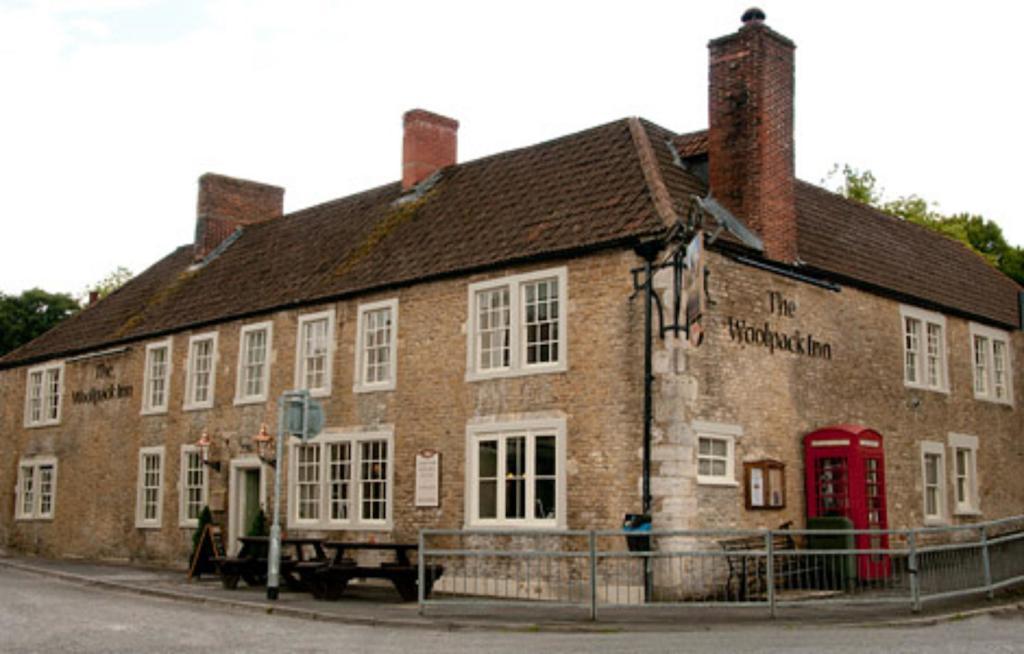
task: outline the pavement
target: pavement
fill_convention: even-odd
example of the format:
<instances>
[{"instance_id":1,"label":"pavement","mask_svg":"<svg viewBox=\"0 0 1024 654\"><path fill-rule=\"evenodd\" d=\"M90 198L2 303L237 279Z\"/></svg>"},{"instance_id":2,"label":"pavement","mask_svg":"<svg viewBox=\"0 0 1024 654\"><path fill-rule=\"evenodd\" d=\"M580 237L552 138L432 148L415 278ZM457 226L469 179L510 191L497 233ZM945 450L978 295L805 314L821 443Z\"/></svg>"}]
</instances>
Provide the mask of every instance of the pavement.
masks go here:
<instances>
[{"instance_id":1,"label":"pavement","mask_svg":"<svg viewBox=\"0 0 1024 654\"><path fill-rule=\"evenodd\" d=\"M513 606L483 601L468 604L430 605L421 613L417 604L401 602L390 584L351 584L341 600L332 602L315 600L307 593L283 591L275 602L267 599L264 587L249 588L242 584L235 590L225 590L215 575L189 580L183 570L143 566L137 564L5 556L0 556L0 566L111 591L149 596L219 608L354 625L441 630L484 630L605 633L655 631L705 631L726 627L768 625L811 627L883 627L916 626L953 621L986 614L1024 614L1024 593L999 594L995 600L968 598L927 604L919 614L912 613L909 606L886 604L837 605L821 603L778 608L776 618L770 618L765 607L690 606L653 606L626 608L599 608L597 622L592 621L586 608L553 606L540 603Z\"/></svg>"}]
</instances>

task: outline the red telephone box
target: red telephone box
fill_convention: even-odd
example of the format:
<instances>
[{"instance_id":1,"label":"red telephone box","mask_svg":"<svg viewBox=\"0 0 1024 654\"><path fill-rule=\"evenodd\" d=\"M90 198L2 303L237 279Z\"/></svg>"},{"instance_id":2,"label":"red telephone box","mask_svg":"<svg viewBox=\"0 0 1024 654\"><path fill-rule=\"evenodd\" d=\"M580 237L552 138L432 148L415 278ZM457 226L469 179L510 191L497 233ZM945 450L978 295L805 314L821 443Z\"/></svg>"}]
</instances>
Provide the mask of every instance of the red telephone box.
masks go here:
<instances>
[{"instance_id":1,"label":"red telephone box","mask_svg":"<svg viewBox=\"0 0 1024 654\"><path fill-rule=\"evenodd\" d=\"M883 437L875 431L856 425L838 425L818 430L804 437L807 504L807 517L843 516L852 521L854 529L888 529L885 486ZM857 575L862 581L890 577L891 563L889 556L879 554L857 555ZM888 535L857 534L854 541L857 549L889 549Z\"/></svg>"}]
</instances>

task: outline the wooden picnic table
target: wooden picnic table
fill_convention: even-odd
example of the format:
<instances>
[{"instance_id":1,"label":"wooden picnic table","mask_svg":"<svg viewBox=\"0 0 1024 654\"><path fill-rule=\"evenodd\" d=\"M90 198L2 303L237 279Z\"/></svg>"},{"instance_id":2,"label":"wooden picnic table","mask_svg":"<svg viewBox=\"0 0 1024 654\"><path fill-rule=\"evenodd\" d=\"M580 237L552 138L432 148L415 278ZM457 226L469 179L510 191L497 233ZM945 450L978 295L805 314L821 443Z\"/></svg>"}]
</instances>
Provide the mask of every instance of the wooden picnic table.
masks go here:
<instances>
[{"instance_id":1,"label":"wooden picnic table","mask_svg":"<svg viewBox=\"0 0 1024 654\"><path fill-rule=\"evenodd\" d=\"M242 546L237 557L220 557L214 560L219 572L223 587L230 589L236 588L240 578L250 586L258 586L266 583L270 538L265 536L246 536L237 538ZM281 539L282 553L279 570L288 587L300 590L304 588L301 578L295 574L296 566L302 563L317 562L326 562L328 558L323 547L325 539L313 537L290 537Z\"/></svg>"},{"instance_id":2,"label":"wooden picnic table","mask_svg":"<svg viewBox=\"0 0 1024 654\"><path fill-rule=\"evenodd\" d=\"M418 566L411 562L409 552L419 548L416 543L388 543L345 541L325 541L322 546L333 551L333 556L324 561L308 561L296 564L294 569L300 579L303 586L312 592L315 598L332 600L340 598L351 579L379 578L390 580L404 601L414 601L418 599ZM394 553L394 561L384 561L377 565L359 565L352 554L361 550L366 551L390 551ZM425 575L424 597L429 596L434 583L443 573L443 567L439 565L426 566Z\"/></svg>"}]
</instances>

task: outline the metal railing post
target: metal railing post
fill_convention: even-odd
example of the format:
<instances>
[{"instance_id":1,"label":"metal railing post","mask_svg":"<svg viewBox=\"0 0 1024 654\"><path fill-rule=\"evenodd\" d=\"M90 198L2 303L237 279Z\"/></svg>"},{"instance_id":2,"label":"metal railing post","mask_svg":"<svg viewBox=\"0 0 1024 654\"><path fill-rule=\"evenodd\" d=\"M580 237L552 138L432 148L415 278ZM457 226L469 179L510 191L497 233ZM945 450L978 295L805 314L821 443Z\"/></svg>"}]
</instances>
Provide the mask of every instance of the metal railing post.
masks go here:
<instances>
[{"instance_id":1,"label":"metal railing post","mask_svg":"<svg viewBox=\"0 0 1024 654\"><path fill-rule=\"evenodd\" d=\"M920 612L921 607L920 590L920 581L918 575L918 564L916 542L916 530L911 530L908 535L908 544L909 548L908 561L908 572L910 576L910 586L912 607L912 611L916 613Z\"/></svg>"},{"instance_id":2,"label":"metal railing post","mask_svg":"<svg viewBox=\"0 0 1024 654\"><path fill-rule=\"evenodd\" d=\"M426 557L425 550L425 539L423 529L419 530L418 547L418 614L422 616L425 611L425 561Z\"/></svg>"},{"instance_id":3,"label":"metal railing post","mask_svg":"<svg viewBox=\"0 0 1024 654\"><path fill-rule=\"evenodd\" d=\"M591 621L597 621L597 559L596 532L590 529L589 536L589 553L590 575L590 617Z\"/></svg>"},{"instance_id":4,"label":"metal railing post","mask_svg":"<svg viewBox=\"0 0 1024 654\"><path fill-rule=\"evenodd\" d=\"M992 575L989 546L988 540L987 527L983 524L980 528L980 532L982 547L982 561L985 587L987 591L987 596L989 600L994 599L994 591L992 583Z\"/></svg>"},{"instance_id":5,"label":"metal railing post","mask_svg":"<svg viewBox=\"0 0 1024 654\"><path fill-rule=\"evenodd\" d=\"M765 547L767 559L766 563L767 591L767 598L770 618L776 618L775 592L774 567L774 551L773 534L771 528L765 532Z\"/></svg>"}]
</instances>

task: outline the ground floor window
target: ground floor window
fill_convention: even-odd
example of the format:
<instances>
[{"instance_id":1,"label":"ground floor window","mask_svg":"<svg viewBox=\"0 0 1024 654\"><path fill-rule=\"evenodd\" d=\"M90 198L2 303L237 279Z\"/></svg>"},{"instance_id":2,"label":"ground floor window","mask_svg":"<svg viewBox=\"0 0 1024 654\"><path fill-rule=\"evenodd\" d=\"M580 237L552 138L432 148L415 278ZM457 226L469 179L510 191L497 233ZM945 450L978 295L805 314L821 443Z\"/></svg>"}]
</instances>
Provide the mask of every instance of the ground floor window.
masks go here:
<instances>
[{"instance_id":1,"label":"ground floor window","mask_svg":"<svg viewBox=\"0 0 1024 654\"><path fill-rule=\"evenodd\" d=\"M19 461L16 495L16 518L21 520L44 519L52 519L55 508L57 461L53 458L32 458Z\"/></svg>"},{"instance_id":2,"label":"ground floor window","mask_svg":"<svg viewBox=\"0 0 1024 654\"><path fill-rule=\"evenodd\" d=\"M945 521L946 514L945 503L945 467L944 448L941 443L929 442L921 442L923 494L923 510L925 523L940 523Z\"/></svg>"},{"instance_id":3,"label":"ground floor window","mask_svg":"<svg viewBox=\"0 0 1024 654\"><path fill-rule=\"evenodd\" d=\"M190 527L198 526L198 518L207 501L207 477L200 449L193 445L186 445L181 448L180 478L179 483L180 493L179 526Z\"/></svg>"},{"instance_id":4,"label":"ground floor window","mask_svg":"<svg viewBox=\"0 0 1024 654\"><path fill-rule=\"evenodd\" d=\"M162 493L164 446L140 448L139 457L136 519L136 526L140 528L156 528L161 526L162 514Z\"/></svg>"},{"instance_id":5,"label":"ground floor window","mask_svg":"<svg viewBox=\"0 0 1024 654\"><path fill-rule=\"evenodd\" d=\"M958 514L977 514L979 510L977 483L977 459L978 441L977 437L951 433L949 437L949 445L951 449L953 466L954 512Z\"/></svg>"},{"instance_id":6,"label":"ground floor window","mask_svg":"<svg viewBox=\"0 0 1024 654\"><path fill-rule=\"evenodd\" d=\"M309 443L292 444L289 469L290 524L295 527L338 528L367 527L391 527L391 507L393 440L391 432L368 432L350 433L334 432L324 434Z\"/></svg>"},{"instance_id":7,"label":"ground floor window","mask_svg":"<svg viewBox=\"0 0 1024 654\"><path fill-rule=\"evenodd\" d=\"M479 526L493 525L555 527L565 525L565 420L542 420L484 426L470 426L468 437L468 458L470 462L467 486L469 490L468 524Z\"/></svg>"},{"instance_id":8,"label":"ground floor window","mask_svg":"<svg viewBox=\"0 0 1024 654\"><path fill-rule=\"evenodd\" d=\"M697 480L698 484L732 486L737 485L735 466L736 454L735 447L736 439L743 434L740 426L697 421L693 424L696 435L696 452Z\"/></svg>"}]
</instances>

